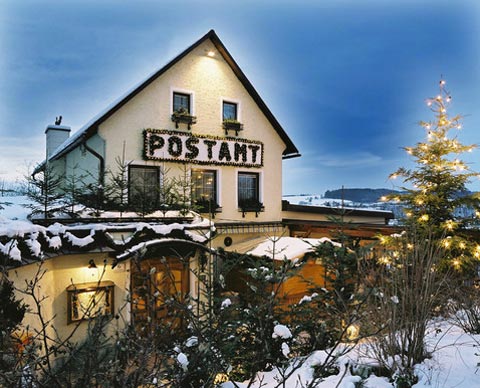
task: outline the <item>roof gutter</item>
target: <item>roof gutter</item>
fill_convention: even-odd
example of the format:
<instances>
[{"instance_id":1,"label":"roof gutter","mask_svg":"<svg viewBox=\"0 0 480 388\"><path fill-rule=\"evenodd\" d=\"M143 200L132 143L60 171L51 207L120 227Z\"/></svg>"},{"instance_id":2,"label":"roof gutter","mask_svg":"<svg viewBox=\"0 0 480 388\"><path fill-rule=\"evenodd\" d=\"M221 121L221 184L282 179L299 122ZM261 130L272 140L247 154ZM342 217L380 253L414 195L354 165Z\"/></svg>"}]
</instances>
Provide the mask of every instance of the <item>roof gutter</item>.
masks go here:
<instances>
[{"instance_id":1,"label":"roof gutter","mask_svg":"<svg viewBox=\"0 0 480 388\"><path fill-rule=\"evenodd\" d=\"M87 140L85 136L82 136L82 140L81 145L89 152L95 157L98 159L99 163L99 177L98 177L100 185L103 187L104 183L105 161L102 155L101 155L89 146L88 145L86 141Z\"/></svg>"},{"instance_id":2,"label":"roof gutter","mask_svg":"<svg viewBox=\"0 0 480 388\"><path fill-rule=\"evenodd\" d=\"M300 157L301 157L301 154L299 153L293 153L295 154L291 154L283 155L282 158L284 160Z\"/></svg>"}]
</instances>

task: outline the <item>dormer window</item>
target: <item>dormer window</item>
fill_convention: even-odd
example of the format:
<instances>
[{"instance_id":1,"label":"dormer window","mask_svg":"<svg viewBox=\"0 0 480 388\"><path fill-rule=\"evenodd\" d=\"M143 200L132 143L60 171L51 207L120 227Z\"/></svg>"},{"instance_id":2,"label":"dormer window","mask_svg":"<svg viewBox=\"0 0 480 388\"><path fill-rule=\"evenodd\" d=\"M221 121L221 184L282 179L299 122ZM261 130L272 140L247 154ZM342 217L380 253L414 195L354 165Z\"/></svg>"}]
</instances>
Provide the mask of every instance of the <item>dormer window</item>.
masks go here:
<instances>
[{"instance_id":1,"label":"dormer window","mask_svg":"<svg viewBox=\"0 0 480 388\"><path fill-rule=\"evenodd\" d=\"M223 119L223 127L225 130L225 134L228 135L228 131L231 130L235 131L235 135L238 136L238 132L243 129L243 125L239 122L238 117L238 104L231 102L223 101L222 115Z\"/></svg>"},{"instance_id":2,"label":"dormer window","mask_svg":"<svg viewBox=\"0 0 480 388\"><path fill-rule=\"evenodd\" d=\"M196 117L192 115L191 96L190 94L178 92L173 92L173 110L171 118L174 123L175 121L176 128L179 128L179 123L187 124L188 129L191 130L191 125L196 123Z\"/></svg>"}]
</instances>

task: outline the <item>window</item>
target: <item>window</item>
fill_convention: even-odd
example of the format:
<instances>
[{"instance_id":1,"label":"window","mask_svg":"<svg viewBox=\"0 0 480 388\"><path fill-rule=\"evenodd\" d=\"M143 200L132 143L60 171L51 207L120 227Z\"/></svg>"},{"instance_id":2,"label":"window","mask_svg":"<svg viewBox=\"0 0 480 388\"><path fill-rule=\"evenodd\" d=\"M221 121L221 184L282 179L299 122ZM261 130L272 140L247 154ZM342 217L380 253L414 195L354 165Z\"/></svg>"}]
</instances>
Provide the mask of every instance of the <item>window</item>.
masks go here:
<instances>
[{"instance_id":1,"label":"window","mask_svg":"<svg viewBox=\"0 0 480 388\"><path fill-rule=\"evenodd\" d=\"M110 315L114 310L114 283L110 281L104 281L100 282L96 282L77 284L73 284L67 287L67 294L68 298L67 313L68 313L67 322L70 323L103 315Z\"/></svg>"},{"instance_id":2,"label":"window","mask_svg":"<svg viewBox=\"0 0 480 388\"><path fill-rule=\"evenodd\" d=\"M184 111L190 114L191 113L190 104L190 96L191 95L183 93L175 92L173 94L173 112Z\"/></svg>"},{"instance_id":3,"label":"window","mask_svg":"<svg viewBox=\"0 0 480 388\"><path fill-rule=\"evenodd\" d=\"M238 172L238 203L239 207L252 207L259 204L260 200L259 195L259 173L254 173Z\"/></svg>"},{"instance_id":4,"label":"window","mask_svg":"<svg viewBox=\"0 0 480 388\"><path fill-rule=\"evenodd\" d=\"M194 201L202 207L204 206L208 208L209 204L209 200L212 200L212 205L217 206L217 186L216 171L212 170L192 170L192 192Z\"/></svg>"},{"instance_id":5,"label":"window","mask_svg":"<svg viewBox=\"0 0 480 388\"><path fill-rule=\"evenodd\" d=\"M129 202L133 209L147 212L153 210L157 207L160 188L159 174L159 170L157 167L147 166L129 166Z\"/></svg>"},{"instance_id":6,"label":"window","mask_svg":"<svg viewBox=\"0 0 480 388\"><path fill-rule=\"evenodd\" d=\"M236 103L226 102L224 100L223 105L223 120L237 120L237 105Z\"/></svg>"}]
</instances>

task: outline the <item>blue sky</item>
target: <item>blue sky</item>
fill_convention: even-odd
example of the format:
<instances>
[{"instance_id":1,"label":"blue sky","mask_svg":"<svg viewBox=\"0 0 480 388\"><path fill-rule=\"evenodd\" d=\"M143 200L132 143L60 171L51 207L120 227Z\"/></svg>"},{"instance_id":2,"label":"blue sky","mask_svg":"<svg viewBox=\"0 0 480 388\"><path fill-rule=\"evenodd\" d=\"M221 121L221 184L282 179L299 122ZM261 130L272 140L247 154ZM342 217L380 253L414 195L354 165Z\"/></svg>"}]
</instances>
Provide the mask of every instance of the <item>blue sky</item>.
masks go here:
<instances>
[{"instance_id":1,"label":"blue sky","mask_svg":"<svg viewBox=\"0 0 480 388\"><path fill-rule=\"evenodd\" d=\"M13 179L44 157L44 130L60 113L64 118L63 123L75 131L117 98L213 28L299 149L303 157L284 161L283 194L318 193L341 187L395 188L386 177L400 166L409 166L409 156L400 148L424 140L424 131L415 123L433 118L423 99L437 94L440 75L445 78L453 99L450 112L466 115L458 140L466 144L480 143L480 6L476 0L436 1L385 0L259 1L150 1L2 0L0 6L0 179ZM480 171L480 149L470 155L473 169ZM474 181L469 187L480 191L480 184Z\"/></svg>"}]
</instances>

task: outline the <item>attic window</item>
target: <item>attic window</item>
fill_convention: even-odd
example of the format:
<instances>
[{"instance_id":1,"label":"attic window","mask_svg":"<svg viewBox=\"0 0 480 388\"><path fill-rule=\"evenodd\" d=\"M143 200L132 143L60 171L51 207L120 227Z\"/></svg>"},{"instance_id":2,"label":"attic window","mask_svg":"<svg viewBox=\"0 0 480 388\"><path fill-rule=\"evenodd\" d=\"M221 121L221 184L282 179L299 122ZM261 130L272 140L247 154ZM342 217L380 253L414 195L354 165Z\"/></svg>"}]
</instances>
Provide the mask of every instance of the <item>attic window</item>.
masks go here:
<instances>
[{"instance_id":1,"label":"attic window","mask_svg":"<svg viewBox=\"0 0 480 388\"><path fill-rule=\"evenodd\" d=\"M191 113L190 100L190 96L191 95L183 93L175 92L173 94L173 112L185 111L186 112L190 114Z\"/></svg>"},{"instance_id":2,"label":"attic window","mask_svg":"<svg viewBox=\"0 0 480 388\"><path fill-rule=\"evenodd\" d=\"M235 103L223 101L223 120L237 120L237 104Z\"/></svg>"}]
</instances>

